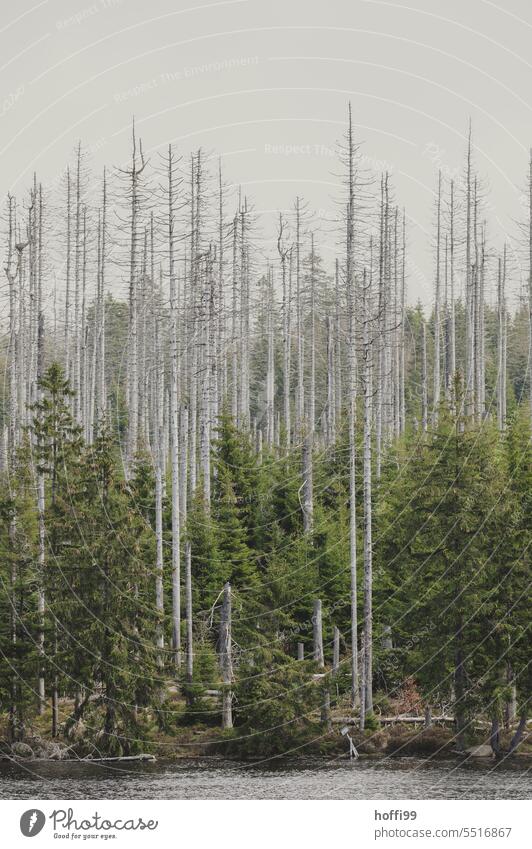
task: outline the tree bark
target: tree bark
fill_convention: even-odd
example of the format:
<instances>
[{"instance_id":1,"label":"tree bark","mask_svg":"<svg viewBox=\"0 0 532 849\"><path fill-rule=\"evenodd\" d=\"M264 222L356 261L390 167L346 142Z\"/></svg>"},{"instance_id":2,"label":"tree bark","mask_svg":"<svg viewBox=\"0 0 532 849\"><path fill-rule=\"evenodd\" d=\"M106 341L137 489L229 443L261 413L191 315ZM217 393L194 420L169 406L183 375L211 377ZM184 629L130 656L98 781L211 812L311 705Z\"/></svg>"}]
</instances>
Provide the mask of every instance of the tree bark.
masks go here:
<instances>
[{"instance_id":1,"label":"tree bark","mask_svg":"<svg viewBox=\"0 0 532 849\"><path fill-rule=\"evenodd\" d=\"M312 618L313 628L313 657L319 668L324 668L324 662L323 635L322 626L322 604L320 599L316 599L314 602L314 609Z\"/></svg>"},{"instance_id":2,"label":"tree bark","mask_svg":"<svg viewBox=\"0 0 532 849\"><path fill-rule=\"evenodd\" d=\"M232 640L231 631L232 625L231 606L231 587L229 583L226 583L223 591L223 598L221 615L220 634L220 664L223 684L222 701L222 729L229 729L233 727L232 712L232 694L230 687L232 680Z\"/></svg>"}]
</instances>

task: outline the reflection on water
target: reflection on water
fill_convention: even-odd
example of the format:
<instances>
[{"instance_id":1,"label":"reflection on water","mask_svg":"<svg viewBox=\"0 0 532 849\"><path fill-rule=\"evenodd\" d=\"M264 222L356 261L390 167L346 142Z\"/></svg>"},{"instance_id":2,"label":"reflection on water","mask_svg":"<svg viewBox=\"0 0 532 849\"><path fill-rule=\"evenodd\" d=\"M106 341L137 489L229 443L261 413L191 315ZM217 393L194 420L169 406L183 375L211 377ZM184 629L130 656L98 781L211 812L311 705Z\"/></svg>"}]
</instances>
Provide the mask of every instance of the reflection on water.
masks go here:
<instances>
[{"instance_id":1,"label":"reflection on water","mask_svg":"<svg viewBox=\"0 0 532 849\"><path fill-rule=\"evenodd\" d=\"M318 761L313 759L296 762L255 765L214 760L181 760L176 762L97 764L38 762L20 764L0 763L0 798L71 799L93 798L226 799L403 799L443 798L452 799L529 798L532 790L532 777L528 766L521 763L505 763L495 768L493 762L426 761L410 758L363 760L351 763L345 760Z\"/></svg>"}]
</instances>

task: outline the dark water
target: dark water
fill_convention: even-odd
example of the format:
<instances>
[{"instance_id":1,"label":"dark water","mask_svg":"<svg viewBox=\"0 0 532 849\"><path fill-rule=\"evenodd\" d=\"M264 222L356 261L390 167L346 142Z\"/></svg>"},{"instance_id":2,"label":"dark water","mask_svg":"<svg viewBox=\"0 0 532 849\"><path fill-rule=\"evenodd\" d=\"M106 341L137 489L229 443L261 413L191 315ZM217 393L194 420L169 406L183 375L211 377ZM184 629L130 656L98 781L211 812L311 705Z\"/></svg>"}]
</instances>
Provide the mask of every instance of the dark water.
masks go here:
<instances>
[{"instance_id":1,"label":"dark water","mask_svg":"<svg viewBox=\"0 0 532 849\"><path fill-rule=\"evenodd\" d=\"M167 799L413 799L433 798L450 799L517 799L530 798L532 790L532 773L528 764L504 764L496 767L490 762L424 761L410 758L363 760L352 763L345 760L307 760L289 764L253 765L215 760L204 760L106 765L51 762L34 762L23 764L0 763L0 798L71 799L113 798L124 799L146 798Z\"/></svg>"}]
</instances>

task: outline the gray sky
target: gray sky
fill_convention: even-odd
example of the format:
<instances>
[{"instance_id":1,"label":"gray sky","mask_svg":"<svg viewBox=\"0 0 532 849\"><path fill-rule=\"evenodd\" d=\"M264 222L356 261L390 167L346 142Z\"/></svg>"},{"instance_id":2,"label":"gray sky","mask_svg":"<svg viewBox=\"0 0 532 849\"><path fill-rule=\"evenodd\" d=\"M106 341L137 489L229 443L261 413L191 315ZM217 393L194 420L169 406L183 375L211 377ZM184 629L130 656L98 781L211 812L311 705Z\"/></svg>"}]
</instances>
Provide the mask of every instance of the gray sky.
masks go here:
<instances>
[{"instance_id":1,"label":"gray sky","mask_svg":"<svg viewBox=\"0 0 532 849\"><path fill-rule=\"evenodd\" d=\"M468 121L472 115L478 169L489 178L491 193L490 233L496 248L517 233L513 220L519 218L532 134L532 61L529 47L532 36L532 12L527 0L504 0L504 4L482 0L389 0L228 0L208 3L194 0L23 0L4 9L0 25L1 135L0 171L2 191L22 192L35 168L43 182L54 180L63 167L79 137L92 152L93 168L121 163L128 153L131 115L134 111L146 150L161 148L172 140L184 153L200 145L223 154L227 180L241 183L259 211L288 207L297 192L325 216L333 211L338 169L333 147L344 129L347 101L351 98L356 131L370 166L392 170L399 202L407 207L412 261L410 298L428 299L426 275L430 273L427 228L439 166L449 175L462 165ZM333 243L323 249L332 256Z\"/></svg>"}]
</instances>

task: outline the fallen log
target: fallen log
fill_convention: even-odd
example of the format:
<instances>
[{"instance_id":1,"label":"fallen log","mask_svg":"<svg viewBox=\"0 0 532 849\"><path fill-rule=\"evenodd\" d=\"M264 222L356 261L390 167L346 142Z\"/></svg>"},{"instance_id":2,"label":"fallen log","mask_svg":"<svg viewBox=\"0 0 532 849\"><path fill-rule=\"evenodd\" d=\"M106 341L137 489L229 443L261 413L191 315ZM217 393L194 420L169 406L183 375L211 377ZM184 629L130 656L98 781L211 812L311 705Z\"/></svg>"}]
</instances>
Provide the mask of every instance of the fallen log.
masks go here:
<instances>
[{"instance_id":1,"label":"fallen log","mask_svg":"<svg viewBox=\"0 0 532 849\"><path fill-rule=\"evenodd\" d=\"M425 716L405 716L385 717L376 715L376 718L380 724L384 725L399 724L425 724ZM334 724L349 725L358 725L359 721L359 717L333 717ZM432 722L437 723L454 724L454 717L450 716L432 716Z\"/></svg>"},{"instance_id":2,"label":"fallen log","mask_svg":"<svg viewBox=\"0 0 532 849\"><path fill-rule=\"evenodd\" d=\"M102 757L94 757L90 755L78 760L78 762L95 762L110 761L114 762L119 761L149 761L151 762L156 761L156 757L152 754L146 753L132 756Z\"/></svg>"}]
</instances>

